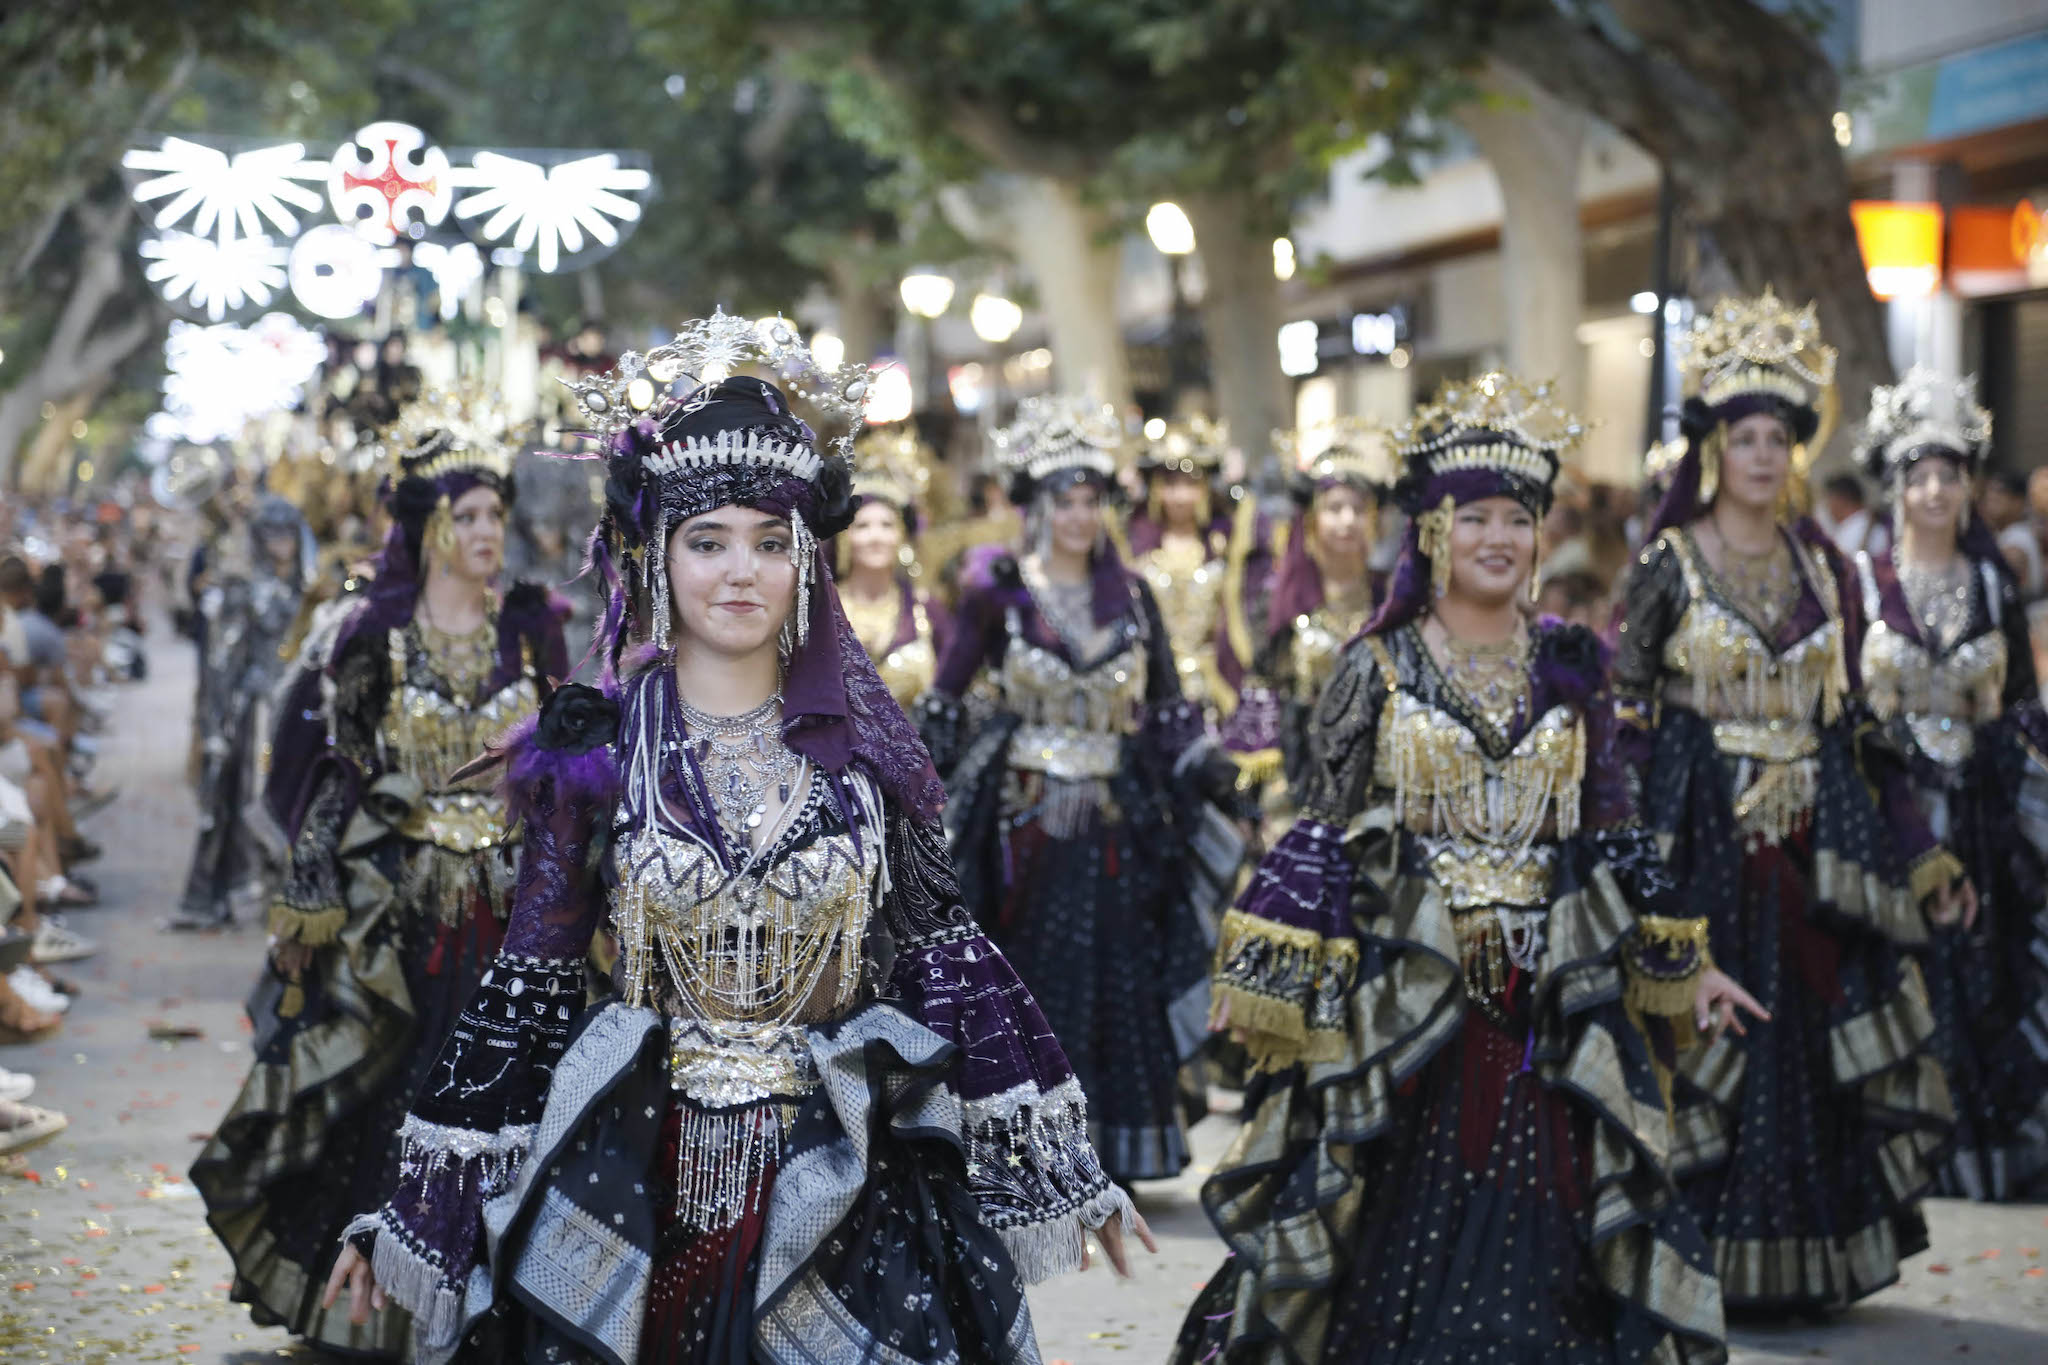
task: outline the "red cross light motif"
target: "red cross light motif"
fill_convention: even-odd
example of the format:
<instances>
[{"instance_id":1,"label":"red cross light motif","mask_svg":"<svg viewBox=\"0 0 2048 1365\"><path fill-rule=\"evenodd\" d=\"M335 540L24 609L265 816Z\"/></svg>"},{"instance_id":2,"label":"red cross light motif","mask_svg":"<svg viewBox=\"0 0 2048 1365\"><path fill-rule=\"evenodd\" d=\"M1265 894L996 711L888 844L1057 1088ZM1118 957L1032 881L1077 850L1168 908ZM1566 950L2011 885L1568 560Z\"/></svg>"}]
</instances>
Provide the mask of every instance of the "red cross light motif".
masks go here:
<instances>
[{"instance_id":1,"label":"red cross light motif","mask_svg":"<svg viewBox=\"0 0 2048 1365\"><path fill-rule=\"evenodd\" d=\"M441 148L429 145L419 128L385 120L365 126L333 153L328 182L329 199L336 216L376 242L389 243L416 224L431 228L445 219L452 199L450 163Z\"/></svg>"}]
</instances>

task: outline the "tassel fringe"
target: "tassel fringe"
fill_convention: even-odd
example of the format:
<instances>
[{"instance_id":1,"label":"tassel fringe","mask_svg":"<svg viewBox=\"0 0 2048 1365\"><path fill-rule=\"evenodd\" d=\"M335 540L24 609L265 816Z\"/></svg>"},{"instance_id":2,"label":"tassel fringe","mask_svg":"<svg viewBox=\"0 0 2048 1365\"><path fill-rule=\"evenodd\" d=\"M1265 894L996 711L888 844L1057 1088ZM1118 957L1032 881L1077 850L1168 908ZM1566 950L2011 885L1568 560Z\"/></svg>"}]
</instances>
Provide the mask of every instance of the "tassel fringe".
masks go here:
<instances>
[{"instance_id":1,"label":"tassel fringe","mask_svg":"<svg viewBox=\"0 0 2048 1365\"><path fill-rule=\"evenodd\" d=\"M347 907L338 905L315 911L299 910L282 902L275 902L268 913L268 928L272 934L310 946L325 946L333 944L347 925L349 914Z\"/></svg>"}]
</instances>

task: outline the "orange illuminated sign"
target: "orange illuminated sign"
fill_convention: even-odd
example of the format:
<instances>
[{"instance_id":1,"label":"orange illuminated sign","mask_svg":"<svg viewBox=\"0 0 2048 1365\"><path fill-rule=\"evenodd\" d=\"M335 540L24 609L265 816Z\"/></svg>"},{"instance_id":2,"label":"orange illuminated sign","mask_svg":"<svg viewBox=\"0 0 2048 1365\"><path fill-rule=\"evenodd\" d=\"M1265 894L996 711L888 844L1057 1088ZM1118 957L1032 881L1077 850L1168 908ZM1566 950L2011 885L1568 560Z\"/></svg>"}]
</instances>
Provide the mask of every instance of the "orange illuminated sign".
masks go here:
<instances>
[{"instance_id":1,"label":"orange illuminated sign","mask_svg":"<svg viewBox=\"0 0 2048 1365\"><path fill-rule=\"evenodd\" d=\"M1936 204L1877 201L1856 201L1850 206L1871 290L1879 298L1922 296L1933 292L1941 281L1943 218L1941 209Z\"/></svg>"}]
</instances>

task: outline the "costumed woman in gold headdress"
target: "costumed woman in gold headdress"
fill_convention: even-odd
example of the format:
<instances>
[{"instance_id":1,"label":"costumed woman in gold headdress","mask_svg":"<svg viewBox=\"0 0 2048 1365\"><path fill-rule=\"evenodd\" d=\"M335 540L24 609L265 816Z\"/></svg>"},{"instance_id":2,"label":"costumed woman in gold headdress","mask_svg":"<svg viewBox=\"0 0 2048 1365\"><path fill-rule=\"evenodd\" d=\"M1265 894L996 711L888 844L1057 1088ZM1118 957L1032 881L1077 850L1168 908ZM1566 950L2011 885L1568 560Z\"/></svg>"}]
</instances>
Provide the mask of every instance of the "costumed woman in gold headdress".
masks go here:
<instances>
[{"instance_id":1,"label":"costumed woman in gold headdress","mask_svg":"<svg viewBox=\"0 0 2048 1365\"><path fill-rule=\"evenodd\" d=\"M1868 622L1860 660L1871 707L1907 760L1916 799L1932 830L1963 862L1980 897L1976 923L1937 928L1923 957L1936 1027L1933 1046L1947 1076L1957 1112L1957 1143L1936 1177L1941 1192L1984 1201L2017 1198L2048 1168L2048 942L2041 911L2048 902L2048 865L2020 811L2048 797L2048 733L2019 587L1988 528L1974 515L1972 491L1991 433L1991 415L1976 402L1974 380L1945 380L1917 367L1899 384L1875 389L1862 443L1864 468L1888 488L1897 528L1889 554L1857 556Z\"/></svg>"},{"instance_id":2,"label":"costumed woman in gold headdress","mask_svg":"<svg viewBox=\"0 0 2048 1365\"><path fill-rule=\"evenodd\" d=\"M1198 417L1169 425L1143 447L1138 467L1146 488L1146 503L1131 516L1127 536L1134 567L1151 589L1169 633L1184 697L1202 707L1212 724L1229 715L1236 706L1245 663L1233 648L1233 634L1248 642L1247 596L1260 590L1268 558L1259 552L1256 500L1242 493L1234 500L1218 488L1230 443L1226 426Z\"/></svg>"},{"instance_id":3,"label":"costumed woman in gold headdress","mask_svg":"<svg viewBox=\"0 0 2048 1365\"><path fill-rule=\"evenodd\" d=\"M316 673L293 682L275 734L267 802L292 839L283 890L269 912L273 938L267 990L258 992L255 1065L190 1173L237 1268L232 1297L250 1305L252 1317L333 1349L380 1360L407 1357L407 1324L397 1312L360 1326L319 1301L349 1219L388 1196L401 1175L400 1122L498 947L513 887L520 831L498 792L457 775L497 734L537 709L542 692L568 669L558 618L542 588L500 582L511 454L498 423L478 404L435 393L406 410L385 440L392 453L391 527L373 585L353 604Z\"/></svg>"},{"instance_id":4,"label":"costumed woman in gold headdress","mask_svg":"<svg viewBox=\"0 0 2048 1365\"><path fill-rule=\"evenodd\" d=\"M1609 744L1613 724L1599 641L1587 628L1527 620L1523 610L1560 461L1583 430L1547 393L1498 374L1447 387L1400 436L1403 471L1393 495L1412 518L1385 602L1363 636L1343 647L1311 720L1302 817L1262 861L1226 922L1216 961L1217 1023L1239 1034L1258 1068L1246 1091L1244 1128L1203 1189L1203 1204L1232 1252L1189 1311L1174 1358L1180 1364L1508 1361L1521 1365L1706 1362L1726 1357L1709 1247L1660 1164L1669 1126L1660 1084L1675 1044L1668 1021L1754 1005L1705 959L1702 925L1663 868Z\"/></svg>"},{"instance_id":5,"label":"costumed woman in gold headdress","mask_svg":"<svg viewBox=\"0 0 2048 1365\"><path fill-rule=\"evenodd\" d=\"M505 776L528 826L519 892L503 945L403 1124L404 1180L356 1224L330 1286L363 1318L382 1295L412 1312L420 1360L631 1365L814 1365L818 1362L1032 1365L1039 1360L1023 1285L1084 1264L1090 1230L1122 1269L1121 1231L1144 1226L1089 1150L1081 1092L1031 996L958 901L939 819L945 794L925 750L850 630L820 548L852 518L848 460L870 378L864 365L820 368L787 323L715 315L683 325L674 340L575 385L587 420L605 437L605 512L591 543L591 571L611 592L598 634L599 687L568 683L504 743ZM586 947L602 928L618 938L619 966L586 1010ZM842 431L821 441L776 385L732 370L769 366ZM686 375L687 396L662 391Z\"/></svg>"},{"instance_id":6,"label":"costumed woman in gold headdress","mask_svg":"<svg viewBox=\"0 0 2048 1365\"><path fill-rule=\"evenodd\" d=\"M1308 723L1315 703L1335 669L1341 650L1366 626L1383 586L1369 564L1378 533L1380 500L1394 478L1388 431L1366 418L1348 417L1306 430L1274 433L1277 451L1292 470L1289 490L1298 512L1284 532L1270 591L1263 605L1263 631L1241 694L1241 706L1224 728L1222 742L1243 769L1246 786L1267 789L1262 803L1272 824L1283 830L1293 817L1286 789L1297 787L1306 774Z\"/></svg>"},{"instance_id":7,"label":"costumed woman in gold headdress","mask_svg":"<svg viewBox=\"0 0 2048 1365\"><path fill-rule=\"evenodd\" d=\"M1928 1245L1918 1206L1954 1121L1947 1086L1930 1046L1934 1025L1920 971L1906 953L1927 945L1930 925L1967 917L1974 898L1957 860L1934 839L1914 802L1905 766L1875 724L1862 691L1859 661L1868 623L1857 572L1798 506L1835 372L1811 306L1793 310L1769 293L1726 299L1699 318L1681 353L1689 393L1681 416L1689 445L1622 594L1614 675L1620 739L1640 775L1644 818L1666 844L1667 864L1707 919L1711 958L1756 994L1771 1018L1680 1053L1672 1168L1712 1242L1729 1305L1800 1311L1845 1305L1893 1282L1901 1260Z\"/></svg>"},{"instance_id":8,"label":"costumed woman in gold headdress","mask_svg":"<svg viewBox=\"0 0 2048 1365\"><path fill-rule=\"evenodd\" d=\"M952 794L948 822L964 902L989 930L1038 1000L1089 1098L1090 1131L1107 1171L1121 1182L1172 1177L1190 1161L1176 1074L1206 1040L1208 934L1228 895L1243 850L1234 828L1210 803L1231 799L1236 770L1209 738L1201 709L1183 696L1165 624L1146 581L1125 566L1104 527L1103 504L1113 488L1124 434L1113 408L1070 398L1029 398L998 437L997 456L1013 475L1013 500L1027 509L1027 554L994 562L963 599L953 638L920 715ZM1000 692L993 716L967 734L961 701L985 670Z\"/></svg>"},{"instance_id":9,"label":"costumed woman in gold headdress","mask_svg":"<svg viewBox=\"0 0 2048 1365\"><path fill-rule=\"evenodd\" d=\"M946 637L946 613L919 582L915 540L921 525L921 500L930 482L932 453L906 423L898 429L863 436L857 453L854 492L862 500L851 524L838 538L836 573L842 605L861 643L897 702L907 708L930 687Z\"/></svg>"}]
</instances>

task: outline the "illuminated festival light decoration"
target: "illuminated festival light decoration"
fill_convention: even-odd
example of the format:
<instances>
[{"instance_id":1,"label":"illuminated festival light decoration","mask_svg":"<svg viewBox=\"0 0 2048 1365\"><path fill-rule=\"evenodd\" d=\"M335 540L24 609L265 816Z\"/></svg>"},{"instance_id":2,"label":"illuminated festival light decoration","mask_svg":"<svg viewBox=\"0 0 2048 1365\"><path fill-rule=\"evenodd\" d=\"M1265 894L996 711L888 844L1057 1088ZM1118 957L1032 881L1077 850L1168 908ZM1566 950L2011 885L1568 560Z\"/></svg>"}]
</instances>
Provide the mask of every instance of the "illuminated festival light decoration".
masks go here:
<instances>
[{"instance_id":1,"label":"illuminated festival light decoration","mask_svg":"<svg viewBox=\"0 0 2048 1365\"><path fill-rule=\"evenodd\" d=\"M149 263L143 272L168 301L188 300L190 307L217 322L246 305L261 307L269 304L287 283L287 249L263 235L220 240L181 231L169 231L141 243L139 252Z\"/></svg>"},{"instance_id":2,"label":"illuminated festival light decoration","mask_svg":"<svg viewBox=\"0 0 2048 1365\"><path fill-rule=\"evenodd\" d=\"M358 316L375 301L382 286L383 266L380 250L350 228L332 223L309 230L291 248L288 271L291 290L301 305L318 316L339 319Z\"/></svg>"},{"instance_id":3,"label":"illuminated festival light decoration","mask_svg":"<svg viewBox=\"0 0 2048 1365\"><path fill-rule=\"evenodd\" d=\"M250 421L298 404L304 386L327 356L325 340L288 315L271 312L249 327L228 323L204 326L173 321L165 346L166 376L163 382L163 409L144 424L147 435L160 442L182 441L203 445L240 436Z\"/></svg>"},{"instance_id":4,"label":"illuminated festival light decoration","mask_svg":"<svg viewBox=\"0 0 2048 1365\"><path fill-rule=\"evenodd\" d=\"M586 235L609 249L622 239L615 222L637 223L641 205L620 193L645 191L653 181L647 170L621 166L617 153L600 153L546 167L534 162L489 151L477 151L471 167L454 173L462 187L473 190L455 208L456 217L465 221L489 214L477 230L486 242L496 243L510 234L513 249L534 252L541 272L555 273L563 255L582 251Z\"/></svg>"},{"instance_id":5,"label":"illuminated festival light decoration","mask_svg":"<svg viewBox=\"0 0 2048 1365\"><path fill-rule=\"evenodd\" d=\"M132 149L124 155L123 165L131 170L161 172L136 184L132 197L142 205L169 198L151 220L157 229L169 229L191 215L190 232L202 236L213 234L224 244L236 236L259 237L273 229L287 239L297 234L301 224L292 209L316 214L323 204L318 192L296 181L324 179L328 170L322 163L306 160L304 144L294 142L233 154L179 137L165 137L157 149Z\"/></svg>"},{"instance_id":6,"label":"illuminated festival light decoration","mask_svg":"<svg viewBox=\"0 0 2048 1365\"><path fill-rule=\"evenodd\" d=\"M420 243L413 250L413 263L433 276L439 296L439 315L443 321L452 320L459 312L462 301L472 286L482 279L486 269L482 254L474 244L464 241L451 247L431 242Z\"/></svg>"},{"instance_id":7,"label":"illuminated festival light decoration","mask_svg":"<svg viewBox=\"0 0 2048 1365\"><path fill-rule=\"evenodd\" d=\"M382 121L368 124L332 155L328 178L328 196L335 215L374 242L390 243L416 223L424 227L437 226L446 218L452 198L449 157L441 148L429 144L420 129L400 122Z\"/></svg>"}]
</instances>

